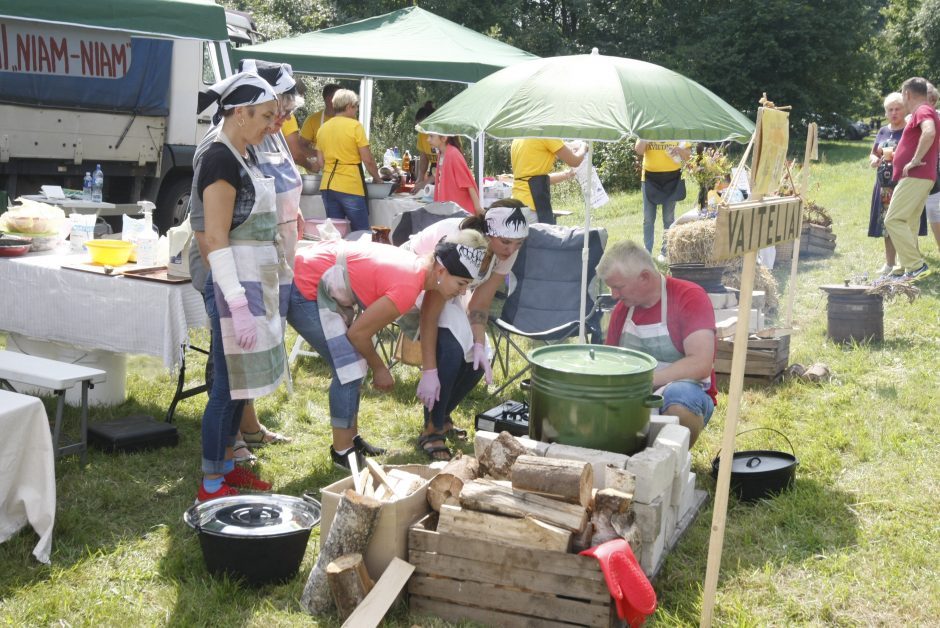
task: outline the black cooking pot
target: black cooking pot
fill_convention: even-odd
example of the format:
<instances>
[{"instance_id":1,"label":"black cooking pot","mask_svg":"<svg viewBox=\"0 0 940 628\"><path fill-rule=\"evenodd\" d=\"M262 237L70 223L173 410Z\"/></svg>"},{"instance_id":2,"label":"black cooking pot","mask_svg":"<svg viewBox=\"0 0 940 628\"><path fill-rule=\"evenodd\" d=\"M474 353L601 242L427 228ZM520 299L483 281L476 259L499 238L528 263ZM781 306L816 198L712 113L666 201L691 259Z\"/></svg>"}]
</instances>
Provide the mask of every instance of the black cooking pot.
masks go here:
<instances>
[{"instance_id":1,"label":"black cooking pot","mask_svg":"<svg viewBox=\"0 0 940 628\"><path fill-rule=\"evenodd\" d=\"M752 502L766 497L770 497L791 487L795 479L796 468L799 463L794 454L771 450L748 450L733 453L730 483L730 492L736 495L740 501ZM794 450L789 440L783 433L771 428L754 428L742 432L738 435L757 430L768 430L777 433L787 441L792 453ZM717 479L720 463L720 457L715 457L712 464L712 477Z\"/></svg>"},{"instance_id":2,"label":"black cooking pot","mask_svg":"<svg viewBox=\"0 0 940 628\"><path fill-rule=\"evenodd\" d=\"M285 495L258 495L223 497L192 506L184 514L184 522L198 533L205 563L209 572L218 575L224 574L252 585L286 582L296 574L304 556L311 529L320 522L320 503Z\"/></svg>"}]
</instances>

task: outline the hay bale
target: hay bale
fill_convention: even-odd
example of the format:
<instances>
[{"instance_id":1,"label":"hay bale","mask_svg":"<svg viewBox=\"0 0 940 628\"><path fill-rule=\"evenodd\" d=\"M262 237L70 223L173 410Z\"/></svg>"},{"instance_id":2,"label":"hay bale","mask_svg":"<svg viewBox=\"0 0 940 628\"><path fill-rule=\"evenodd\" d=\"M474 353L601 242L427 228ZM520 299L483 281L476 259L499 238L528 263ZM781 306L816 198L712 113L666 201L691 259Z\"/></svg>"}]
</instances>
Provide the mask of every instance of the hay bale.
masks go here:
<instances>
[{"instance_id":1,"label":"hay bale","mask_svg":"<svg viewBox=\"0 0 940 628\"><path fill-rule=\"evenodd\" d=\"M672 226L666 233L666 247L668 259L671 264L699 263L711 266L720 265L712 259L716 229L716 221L712 219L702 219Z\"/></svg>"}]
</instances>

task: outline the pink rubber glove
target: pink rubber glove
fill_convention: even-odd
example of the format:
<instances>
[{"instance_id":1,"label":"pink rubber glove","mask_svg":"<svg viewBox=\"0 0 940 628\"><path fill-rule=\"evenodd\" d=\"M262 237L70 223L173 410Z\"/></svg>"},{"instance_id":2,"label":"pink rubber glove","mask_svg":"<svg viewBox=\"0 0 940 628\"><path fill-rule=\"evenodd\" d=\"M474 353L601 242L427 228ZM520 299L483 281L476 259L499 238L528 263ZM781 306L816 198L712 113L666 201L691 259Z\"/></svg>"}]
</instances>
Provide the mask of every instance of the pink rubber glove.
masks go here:
<instances>
[{"instance_id":1,"label":"pink rubber glove","mask_svg":"<svg viewBox=\"0 0 940 628\"><path fill-rule=\"evenodd\" d=\"M433 408L435 402L439 400L441 387L438 375L438 371L435 367L435 369L422 370L422 375L417 388L417 396L427 408L430 412Z\"/></svg>"},{"instance_id":2,"label":"pink rubber glove","mask_svg":"<svg viewBox=\"0 0 940 628\"><path fill-rule=\"evenodd\" d=\"M243 349L250 352L255 346L257 339L257 327L255 319L249 310L247 298L242 295L227 302L230 310L236 338L238 345Z\"/></svg>"},{"instance_id":3,"label":"pink rubber glove","mask_svg":"<svg viewBox=\"0 0 940 628\"><path fill-rule=\"evenodd\" d=\"M482 366L484 373L484 378L487 385L491 385L493 382L493 377L491 365L487 357L487 353L484 344L480 343L474 343L473 348L474 359L473 364L475 370L479 370Z\"/></svg>"}]
</instances>

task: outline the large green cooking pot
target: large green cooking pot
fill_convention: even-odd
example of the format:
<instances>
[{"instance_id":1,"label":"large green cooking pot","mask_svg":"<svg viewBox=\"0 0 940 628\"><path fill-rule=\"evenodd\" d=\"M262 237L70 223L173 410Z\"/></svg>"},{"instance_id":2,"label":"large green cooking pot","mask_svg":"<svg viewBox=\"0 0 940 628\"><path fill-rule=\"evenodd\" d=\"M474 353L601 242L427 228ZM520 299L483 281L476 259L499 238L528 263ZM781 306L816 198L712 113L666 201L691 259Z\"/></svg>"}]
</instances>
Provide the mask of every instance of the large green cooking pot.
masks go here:
<instances>
[{"instance_id":1,"label":"large green cooking pot","mask_svg":"<svg viewBox=\"0 0 940 628\"><path fill-rule=\"evenodd\" d=\"M532 368L529 425L530 436L535 439L615 452L631 455L645 446L645 432L649 422L650 408L662 407L662 397L651 393L656 360L645 353L619 347L599 345L574 345L568 344L542 347L529 351L528 358Z\"/></svg>"}]
</instances>

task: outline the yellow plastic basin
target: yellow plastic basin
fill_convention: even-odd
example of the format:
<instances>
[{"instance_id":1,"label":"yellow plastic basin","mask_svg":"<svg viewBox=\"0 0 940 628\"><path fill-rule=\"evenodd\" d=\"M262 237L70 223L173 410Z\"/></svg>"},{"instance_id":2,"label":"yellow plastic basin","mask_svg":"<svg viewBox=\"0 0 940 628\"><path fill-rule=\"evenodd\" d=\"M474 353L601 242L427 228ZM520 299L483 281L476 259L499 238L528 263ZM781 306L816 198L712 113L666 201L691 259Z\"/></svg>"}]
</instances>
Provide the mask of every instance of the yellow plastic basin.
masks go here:
<instances>
[{"instance_id":1,"label":"yellow plastic basin","mask_svg":"<svg viewBox=\"0 0 940 628\"><path fill-rule=\"evenodd\" d=\"M84 242L90 253L93 263L102 265L113 266L120 266L128 263L133 246L131 242L118 240L103 240L97 239Z\"/></svg>"}]
</instances>

